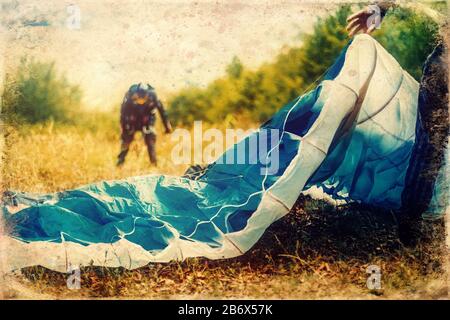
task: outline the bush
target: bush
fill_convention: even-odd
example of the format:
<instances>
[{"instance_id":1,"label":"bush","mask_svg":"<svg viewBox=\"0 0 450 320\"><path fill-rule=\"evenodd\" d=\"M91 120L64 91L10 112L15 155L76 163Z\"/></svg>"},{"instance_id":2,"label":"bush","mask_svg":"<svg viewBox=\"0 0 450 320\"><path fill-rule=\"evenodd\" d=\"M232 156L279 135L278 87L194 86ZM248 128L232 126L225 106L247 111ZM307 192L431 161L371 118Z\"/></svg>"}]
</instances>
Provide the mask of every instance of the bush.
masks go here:
<instances>
[{"instance_id":1,"label":"bush","mask_svg":"<svg viewBox=\"0 0 450 320\"><path fill-rule=\"evenodd\" d=\"M317 21L311 34L301 35L303 41L301 46L288 49L278 55L273 63L264 64L256 70L247 70L236 56L226 69L226 74L221 78L216 80L204 89L192 87L181 90L169 100L169 111L172 121L177 124L190 125L195 120L201 120L209 122L221 122L229 113L244 115L255 121L265 121L281 106L298 96L311 87L321 76L337 57L339 53L350 40L345 29L347 23L346 19L351 12L350 6L343 6L332 15ZM438 36L438 26L428 18L405 8L397 8L387 15L383 22L382 28L374 32L374 36L399 62L408 72L418 80L420 79L422 65L428 55L432 50Z\"/></svg>"},{"instance_id":2,"label":"bush","mask_svg":"<svg viewBox=\"0 0 450 320\"><path fill-rule=\"evenodd\" d=\"M6 76L5 87L2 99L3 103L2 113L9 119L18 120L22 122L33 123L45 122L50 120L58 122L73 122L76 112L80 110L82 93L78 86L71 85L63 75L59 75L56 71L54 63L48 63L38 62L33 59L23 58L15 74Z\"/></svg>"},{"instance_id":3,"label":"bush","mask_svg":"<svg viewBox=\"0 0 450 320\"><path fill-rule=\"evenodd\" d=\"M412 10L398 8L394 10L386 16L383 22L382 28L378 30L374 33L374 37L395 57L402 67L408 71L415 79L419 81L422 73L422 67L427 57L432 51L439 37L439 28L437 24L433 22L427 17L423 15L415 14Z\"/></svg>"}]
</instances>

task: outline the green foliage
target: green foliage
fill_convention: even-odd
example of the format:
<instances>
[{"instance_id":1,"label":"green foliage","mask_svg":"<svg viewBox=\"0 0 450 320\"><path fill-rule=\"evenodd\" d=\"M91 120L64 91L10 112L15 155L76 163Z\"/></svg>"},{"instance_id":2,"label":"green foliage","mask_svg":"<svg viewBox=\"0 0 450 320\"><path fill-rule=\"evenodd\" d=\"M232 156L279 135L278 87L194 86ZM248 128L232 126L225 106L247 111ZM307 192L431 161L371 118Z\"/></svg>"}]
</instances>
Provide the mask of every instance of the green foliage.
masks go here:
<instances>
[{"instance_id":1,"label":"green foliage","mask_svg":"<svg viewBox=\"0 0 450 320\"><path fill-rule=\"evenodd\" d=\"M230 113L242 115L249 117L254 121L265 121L281 106L309 89L323 74L333 62L350 39L345 29L347 23L346 19L351 12L350 6L343 6L333 14L323 19L319 19L315 25L312 33L301 36L302 42L301 46L291 48L279 54L273 63L265 63L256 70L247 70L236 56L227 68L225 76L216 80L204 89L194 87L190 87L180 91L169 100L169 111L172 121L177 124L190 125L195 120L202 120L210 122L221 122ZM398 8L389 13L383 21L382 28L374 33L374 37L397 59L402 66L418 80L420 79L422 65L428 55L432 50L438 36L438 26L428 18L406 9Z\"/></svg>"},{"instance_id":2,"label":"green foliage","mask_svg":"<svg viewBox=\"0 0 450 320\"><path fill-rule=\"evenodd\" d=\"M229 77L231 78L238 79L241 75L243 70L243 66L240 60L237 56L235 56L230 64L226 69L226 71Z\"/></svg>"},{"instance_id":3,"label":"green foliage","mask_svg":"<svg viewBox=\"0 0 450 320\"><path fill-rule=\"evenodd\" d=\"M244 66L238 57L234 57L226 69L225 75L204 88L190 87L183 89L169 99L169 111L171 119L175 124L190 125L196 120L203 120L211 123L222 122L231 114L261 122L267 120L278 108L311 88L321 77L350 39L345 29L347 16L352 12L349 6L343 6L333 14L317 21L311 34L301 34L301 45L283 50L272 63L265 63L255 70L250 70ZM40 123L48 121L80 123L89 127L98 127L98 122L80 112L81 92L78 86L71 85L64 76L58 74L53 63L38 62L31 59L23 59L15 74L6 77L2 109L3 115L30 123ZM435 44L438 37L439 27L426 17L404 8L398 8L388 13L382 24L382 28L372 35L387 49L412 76L419 80L423 63ZM108 115L98 115L99 119L108 116L108 127L112 128L117 119Z\"/></svg>"},{"instance_id":4,"label":"green foliage","mask_svg":"<svg viewBox=\"0 0 450 320\"><path fill-rule=\"evenodd\" d=\"M80 108L82 93L78 86L71 85L64 76L58 75L55 69L54 63L45 63L23 58L17 70L17 74L9 75L6 79L5 88L2 99L3 103L2 108L2 112L10 119L14 119L29 123L37 123L49 121L64 122L73 122L76 113Z\"/></svg>"},{"instance_id":5,"label":"green foliage","mask_svg":"<svg viewBox=\"0 0 450 320\"><path fill-rule=\"evenodd\" d=\"M350 7L344 6L339 9L335 14L330 16L325 19L319 19L315 25L313 33L304 36L304 43L302 47L298 48L303 54L299 53L298 66L298 73L303 78L306 83L310 84L323 74L338 56L340 52L348 42L350 40L346 28L347 23L346 20L351 12Z\"/></svg>"},{"instance_id":6,"label":"green foliage","mask_svg":"<svg viewBox=\"0 0 450 320\"><path fill-rule=\"evenodd\" d=\"M422 66L427 57L432 51L436 43L439 36L439 29L437 24L433 22L426 16L417 14L410 10L402 8L398 8L391 11L385 18L380 29L374 33L374 37L395 57L402 67L408 71L416 80L420 79L422 72Z\"/></svg>"}]
</instances>

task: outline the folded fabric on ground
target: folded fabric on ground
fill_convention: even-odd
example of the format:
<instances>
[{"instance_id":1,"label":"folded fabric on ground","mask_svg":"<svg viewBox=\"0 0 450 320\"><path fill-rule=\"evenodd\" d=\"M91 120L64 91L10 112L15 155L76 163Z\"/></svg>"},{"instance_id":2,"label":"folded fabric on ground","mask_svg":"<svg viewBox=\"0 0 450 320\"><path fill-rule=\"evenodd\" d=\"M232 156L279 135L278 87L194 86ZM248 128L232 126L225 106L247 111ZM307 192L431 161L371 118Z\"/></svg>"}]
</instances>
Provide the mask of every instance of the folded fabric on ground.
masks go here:
<instances>
[{"instance_id":1,"label":"folded fabric on ground","mask_svg":"<svg viewBox=\"0 0 450 320\"><path fill-rule=\"evenodd\" d=\"M153 175L96 183L73 190L42 196L20 193L11 193L2 200L3 218L12 229L9 235L3 237L0 250L7 270L35 265L66 272L69 266L88 265L135 268L154 262L165 262L199 256L214 259L229 258L243 254L255 244L269 225L289 212L301 192L311 187L318 187L334 198L361 202L387 208L400 208L401 195L415 137L417 110L418 84L381 45L368 35L359 35L350 42L316 88L286 105L258 130L228 150L197 179L182 177ZM259 158L268 161L250 161L251 154L238 164L228 164L227 157L239 156L239 150L247 150L254 139L267 141L269 148L258 150Z\"/></svg>"}]
</instances>

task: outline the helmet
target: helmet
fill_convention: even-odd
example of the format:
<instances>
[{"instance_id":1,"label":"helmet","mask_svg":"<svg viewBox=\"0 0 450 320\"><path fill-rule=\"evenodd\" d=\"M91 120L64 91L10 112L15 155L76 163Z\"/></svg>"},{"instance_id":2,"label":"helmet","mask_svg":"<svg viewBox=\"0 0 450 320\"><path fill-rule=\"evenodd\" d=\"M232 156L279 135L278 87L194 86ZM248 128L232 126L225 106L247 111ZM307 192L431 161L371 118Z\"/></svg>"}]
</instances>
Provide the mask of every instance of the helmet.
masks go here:
<instances>
[{"instance_id":1,"label":"helmet","mask_svg":"<svg viewBox=\"0 0 450 320\"><path fill-rule=\"evenodd\" d=\"M148 101L151 91L153 91L153 87L152 87L148 84L144 84L138 83L140 84L135 84L130 87L129 91L129 95L134 104L143 105Z\"/></svg>"}]
</instances>

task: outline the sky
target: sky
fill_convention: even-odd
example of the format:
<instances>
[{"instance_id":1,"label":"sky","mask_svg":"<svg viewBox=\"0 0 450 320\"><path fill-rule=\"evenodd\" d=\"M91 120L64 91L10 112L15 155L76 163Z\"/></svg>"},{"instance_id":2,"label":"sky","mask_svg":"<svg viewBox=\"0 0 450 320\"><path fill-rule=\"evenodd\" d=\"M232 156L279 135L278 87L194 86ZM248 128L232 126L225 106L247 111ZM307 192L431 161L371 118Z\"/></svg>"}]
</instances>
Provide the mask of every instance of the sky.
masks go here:
<instances>
[{"instance_id":1,"label":"sky","mask_svg":"<svg viewBox=\"0 0 450 320\"><path fill-rule=\"evenodd\" d=\"M58 70L65 73L70 81L81 86L84 93L84 102L92 108L107 108L120 103L125 92L132 83L147 82L154 86L162 99L182 88L191 85L204 86L224 73L233 56L238 56L246 67L255 68L262 63L273 60L284 46L300 45L300 32L310 32L316 19L335 10L337 3L328 1L258 1L254 0L240 1L191 1L183 0L153 1L133 0L129 1L113 0L0 0L3 41L2 45L6 71L12 71L22 56L27 55L42 61L55 61Z\"/></svg>"}]
</instances>

